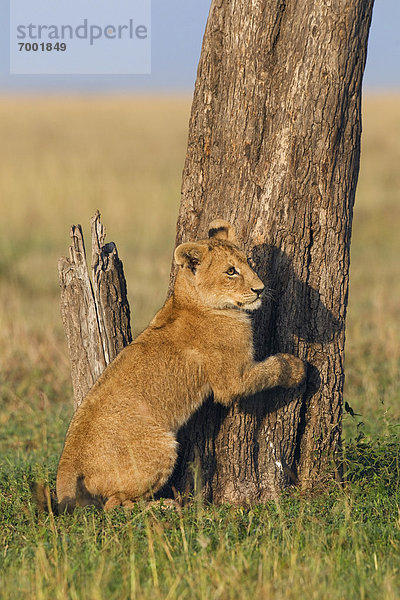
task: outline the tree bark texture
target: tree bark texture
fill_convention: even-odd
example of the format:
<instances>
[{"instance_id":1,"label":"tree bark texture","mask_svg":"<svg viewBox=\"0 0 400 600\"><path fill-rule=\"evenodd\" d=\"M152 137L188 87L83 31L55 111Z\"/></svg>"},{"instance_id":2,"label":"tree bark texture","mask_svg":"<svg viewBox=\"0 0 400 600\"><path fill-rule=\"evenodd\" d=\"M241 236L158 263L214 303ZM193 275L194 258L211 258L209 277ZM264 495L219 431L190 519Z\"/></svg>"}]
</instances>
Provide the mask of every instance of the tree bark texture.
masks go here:
<instances>
[{"instance_id":1,"label":"tree bark texture","mask_svg":"<svg viewBox=\"0 0 400 600\"><path fill-rule=\"evenodd\" d=\"M105 244L105 230L100 220L100 215L98 210L91 221L92 235L92 284L88 272L84 242L81 225L72 226L70 231L71 243L69 250L69 258L61 258L59 262L59 276L61 291L61 314L66 335L71 365L71 372L74 395L74 408L76 409L105 368L126 345L132 341L130 322L130 312L122 263L119 258L116 246L113 242Z\"/></svg>"},{"instance_id":2,"label":"tree bark texture","mask_svg":"<svg viewBox=\"0 0 400 600\"><path fill-rule=\"evenodd\" d=\"M301 391L276 390L239 401L229 410L208 401L180 433L181 455L171 483L179 490L186 491L193 485L190 463L198 463L206 497L215 502L261 502L275 497L293 482L305 491L323 481L340 439L344 373L343 369L352 213L359 167L361 122L361 88L373 0L213 0L203 43L193 101L176 243L205 237L209 221L220 217L234 224L254 267L272 293L254 319L254 333L258 360L277 352L292 352L308 361L307 383ZM171 286L176 273L172 268Z\"/></svg>"}]
</instances>

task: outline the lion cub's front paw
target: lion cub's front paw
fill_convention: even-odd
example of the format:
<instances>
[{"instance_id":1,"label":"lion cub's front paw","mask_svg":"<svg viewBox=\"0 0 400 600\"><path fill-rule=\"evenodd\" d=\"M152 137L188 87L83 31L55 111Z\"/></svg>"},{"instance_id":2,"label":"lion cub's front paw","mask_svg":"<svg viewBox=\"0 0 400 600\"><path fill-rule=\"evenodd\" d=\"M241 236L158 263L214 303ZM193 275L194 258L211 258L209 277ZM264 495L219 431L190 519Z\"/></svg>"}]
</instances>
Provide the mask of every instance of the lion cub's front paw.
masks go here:
<instances>
[{"instance_id":1,"label":"lion cub's front paw","mask_svg":"<svg viewBox=\"0 0 400 600\"><path fill-rule=\"evenodd\" d=\"M276 356L283 360L281 382L280 380L280 385L286 387L295 387L301 384L304 380L306 371L304 362L300 359L292 355L288 354L277 354Z\"/></svg>"}]
</instances>

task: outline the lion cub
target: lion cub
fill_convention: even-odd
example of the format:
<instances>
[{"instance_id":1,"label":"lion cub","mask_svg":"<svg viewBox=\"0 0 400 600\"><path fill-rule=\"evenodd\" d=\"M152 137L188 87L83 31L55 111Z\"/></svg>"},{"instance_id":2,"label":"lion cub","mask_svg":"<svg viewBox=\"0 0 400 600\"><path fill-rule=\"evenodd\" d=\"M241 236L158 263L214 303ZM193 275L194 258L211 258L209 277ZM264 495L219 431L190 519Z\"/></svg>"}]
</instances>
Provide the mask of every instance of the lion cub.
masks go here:
<instances>
[{"instance_id":1,"label":"lion cub","mask_svg":"<svg viewBox=\"0 0 400 600\"><path fill-rule=\"evenodd\" d=\"M89 392L73 416L58 467L57 486L58 512L71 511L77 505L92 503L102 505L107 510L119 506L131 506L135 500L151 496L165 484L173 469L177 455L176 432L212 392L216 401L228 407L237 398L276 386L292 387L301 383L305 373L303 361L291 355L279 354L257 363L253 360L252 331L248 313L260 307L264 285L248 264L245 254L239 249L233 228L226 221L216 220L209 225L209 239L180 244L173 255L179 267L173 294L143 332L115 358Z\"/></svg>"}]
</instances>

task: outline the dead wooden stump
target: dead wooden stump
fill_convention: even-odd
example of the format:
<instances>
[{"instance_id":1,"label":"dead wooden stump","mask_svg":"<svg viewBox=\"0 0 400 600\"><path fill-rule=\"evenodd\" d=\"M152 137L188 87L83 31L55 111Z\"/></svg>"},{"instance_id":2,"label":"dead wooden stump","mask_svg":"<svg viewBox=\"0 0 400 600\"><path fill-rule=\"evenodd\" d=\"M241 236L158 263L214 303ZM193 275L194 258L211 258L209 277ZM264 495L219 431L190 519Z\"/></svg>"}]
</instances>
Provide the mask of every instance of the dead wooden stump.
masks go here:
<instances>
[{"instance_id":1,"label":"dead wooden stump","mask_svg":"<svg viewBox=\"0 0 400 600\"><path fill-rule=\"evenodd\" d=\"M81 225L71 227L70 234L72 243L69 249L69 258L62 257L59 261L58 266L61 291L61 314L66 335L71 365L71 372L74 395L74 409L78 407L82 400L106 367L124 347L132 341L130 322L130 311L127 295L126 282L122 263L118 256L116 245L112 242L105 244L105 229L100 220L100 214L98 210L91 220L92 254L92 282L89 275Z\"/></svg>"}]
</instances>

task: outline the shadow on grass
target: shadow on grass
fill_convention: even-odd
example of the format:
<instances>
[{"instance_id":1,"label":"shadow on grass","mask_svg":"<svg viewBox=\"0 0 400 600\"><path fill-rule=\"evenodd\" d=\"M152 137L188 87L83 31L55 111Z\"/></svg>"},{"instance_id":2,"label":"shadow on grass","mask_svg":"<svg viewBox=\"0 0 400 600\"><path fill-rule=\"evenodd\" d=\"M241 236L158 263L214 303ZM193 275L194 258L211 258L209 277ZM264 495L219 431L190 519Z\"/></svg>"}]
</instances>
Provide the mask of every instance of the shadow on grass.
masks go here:
<instances>
[{"instance_id":1,"label":"shadow on grass","mask_svg":"<svg viewBox=\"0 0 400 600\"><path fill-rule=\"evenodd\" d=\"M373 439L368 438L361 435L356 439L343 444L340 458L343 468L345 481L347 481L362 489L373 488L374 490L389 493L395 493L399 491L400 487L400 439L399 430L384 436Z\"/></svg>"}]
</instances>

